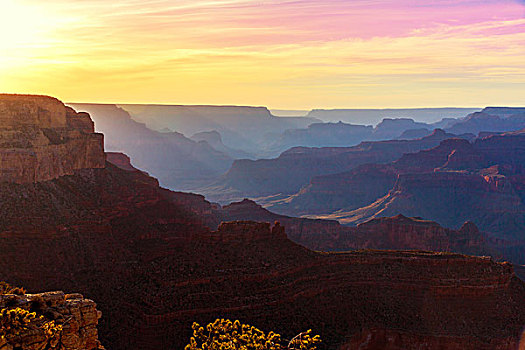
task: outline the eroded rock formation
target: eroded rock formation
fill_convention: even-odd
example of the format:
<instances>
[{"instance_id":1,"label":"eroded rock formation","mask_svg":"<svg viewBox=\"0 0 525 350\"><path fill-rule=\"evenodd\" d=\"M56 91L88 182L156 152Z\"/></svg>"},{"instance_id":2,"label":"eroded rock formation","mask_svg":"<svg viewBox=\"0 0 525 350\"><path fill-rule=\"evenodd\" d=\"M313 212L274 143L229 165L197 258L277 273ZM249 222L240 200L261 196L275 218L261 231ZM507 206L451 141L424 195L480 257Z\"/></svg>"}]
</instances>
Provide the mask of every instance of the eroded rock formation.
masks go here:
<instances>
[{"instance_id":1,"label":"eroded rock formation","mask_svg":"<svg viewBox=\"0 0 525 350\"><path fill-rule=\"evenodd\" d=\"M56 99L44 96L14 95L0 94L0 181L19 183L31 183L55 179L63 175L72 175L75 170L87 168L103 168L105 164L105 158L103 146L103 135L94 133L93 123L88 115L84 113L77 113Z\"/></svg>"},{"instance_id":2,"label":"eroded rock formation","mask_svg":"<svg viewBox=\"0 0 525 350\"><path fill-rule=\"evenodd\" d=\"M88 112L94 120L97 131L104 133L106 151L117 152L124 152L133 159L133 163L139 168L155 176L163 186L173 189L186 189L197 181L204 181L212 177L218 176L226 171L232 163L233 159L226 154L213 148L205 141L197 142L188 138L179 132L160 132L149 129L146 125L133 120L128 112L114 105L90 104L73 104L75 109Z\"/></svg>"}]
</instances>

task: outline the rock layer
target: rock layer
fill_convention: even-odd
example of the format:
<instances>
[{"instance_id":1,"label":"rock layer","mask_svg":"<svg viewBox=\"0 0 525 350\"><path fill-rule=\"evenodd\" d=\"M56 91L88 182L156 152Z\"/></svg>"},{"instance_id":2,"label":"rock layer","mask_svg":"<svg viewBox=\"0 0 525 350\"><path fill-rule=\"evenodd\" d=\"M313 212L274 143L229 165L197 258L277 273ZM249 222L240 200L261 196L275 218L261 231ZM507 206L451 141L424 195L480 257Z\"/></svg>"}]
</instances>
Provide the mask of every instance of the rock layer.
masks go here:
<instances>
[{"instance_id":1,"label":"rock layer","mask_svg":"<svg viewBox=\"0 0 525 350\"><path fill-rule=\"evenodd\" d=\"M246 159L234 161L229 171L220 179L208 187L199 189L200 193L204 194L211 200L223 203L241 200L246 197L253 198L280 194L293 195L310 182L313 177L326 174L332 174L349 171L363 164L376 163L386 163L394 161L404 154L434 147L444 140L456 136L437 129L432 134L421 139L411 140L398 140L371 142L367 141L352 147L326 147L320 148L294 147L282 153L277 159L260 159L255 161Z\"/></svg>"},{"instance_id":2,"label":"rock layer","mask_svg":"<svg viewBox=\"0 0 525 350\"><path fill-rule=\"evenodd\" d=\"M128 112L114 105L84 104L73 104L77 110L87 111L93 119L97 130L105 135L105 145L106 151L123 152L132 158L134 165L156 177L164 187L181 190L190 187L196 182L203 181L211 177L219 176L230 167L232 160L227 154L213 148L206 142L197 142L186 137L178 132L160 132L149 129L146 125L133 120Z\"/></svg>"},{"instance_id":3,"label":"rock layer","mask_svg":"<svg viewBox=\"0 0 525 350\"><path fill-rule=\"evenodd\" d=\"M103 168L105 164L105 158L103 146L103 135L94 133L93 123L88 115L84 113L77 113L73 110L54 98L43 96L15 95L0 94L0 182L32 183L54 179L64 175L72 175L75 170L89 168Z\"/></svg>"}]
</instances>

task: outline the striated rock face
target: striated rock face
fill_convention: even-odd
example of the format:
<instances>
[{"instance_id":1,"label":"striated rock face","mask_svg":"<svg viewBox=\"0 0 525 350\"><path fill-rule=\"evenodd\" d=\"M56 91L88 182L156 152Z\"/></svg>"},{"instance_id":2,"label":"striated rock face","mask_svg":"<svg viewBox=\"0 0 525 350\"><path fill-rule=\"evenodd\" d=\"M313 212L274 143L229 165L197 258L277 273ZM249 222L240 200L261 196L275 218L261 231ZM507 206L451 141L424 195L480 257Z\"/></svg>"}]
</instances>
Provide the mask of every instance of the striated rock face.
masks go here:
<instances>
[{"instance_id":1,"label":"striated rock face","mask_svg":"<svg viewBox=\"0 0 525 350\"><path fill-rule=\"evenodd\" d=\"M303 129L289 129L284 131L279 138L268 146L268 155L273 157L278 155L287 149L298 146L309 147L346 147L355 145L364 140L370 140L374 130L372 126L359 125L349 124L340 122L338 123L314 123Z\"/></svg>"},{"instance_id":2,"label":"striated rock face","mask_svg":"<svg viewBox=\"0 0 525 350\"><path fill-rule=\"evenodd\" d=\"M265 107L230 106L152 105L120 105L120 107L129 112L136 120L144 122L150 128L157 130L167 128L188 135L192 135L204 131L214 130L220 133L226 147L243 150L253 154L258 154L273 138L270 134L279 133L287 129L301 128L319 120L314 118L298 117L288 117L284 118L276 117Z\"/></svg>"},{"instance_id":3,"label":"striated rock face","mask_svg":"<svg viewBox=\"0 0 525 350\"><path fill-rule=\"evenodd\" d=\"M63 330L56 344L54 344L56 349L79 350L104 350L103 346L99 343L97 325L102 313L96 309L97 305L92 300L86 299L80 294L66 294L59 291L36 294L17 295L11 294L0 295L0 309L9 309L17 307L33 312L37 310L37 314L43 314L47 320L53 320L57 325L61 325ZM38 350L43 349L46 345L44 332L43 328L39 330L21 334L14 349L29 350ZM3 344L0 338L0 348L4 350L13 350L12 346L8 344Z\"/></svg>"},{"instance_id":4,"label":"striated rock face","mask_svg":"<svg viewBox=\"0 0 525 350\"><path fill-rule=\"evenodd\" d=\"M2 94L0 97L0 122L3 128L20 128L26 126L45 128L62 128L67 126L66 110L63 104L57 99L45 96L13 95Z\"/></svg>"},{"instance_id":5,"label":"striated rock face","mask_svg":"<svg viewBox=\"0 0 525 350\"><path fill-rule=\"evenodd\" d=\"M456 172L437 172L433 173L422 173L400 174L395 185L389 193L368 206L348 212L341 211L327 217L339 218L341 222L350 223L361 223L376 217L397 215L399 213L409 216L419 216L432 219L448 227L457 227L467 220L471 220L482 226L483 230L504 237L520 237L521 231L525 222L525 206L519 196L513 189L509 180L501 176L489 176L485 177L475 174Z\"/></svg>"},{"instance_id":6,"label":"striated rock face","mask_svg":"<svg viewBox=\"0 0 525 350\"><path fill-rule=\"evenodd\" d=\"M357 167L347 172L313 177L308 185L304 187L296 194L283 199L266 202L264 206L273 211L289 215L315 215L332 213L343 208L347 209L351 208L355 209L372 203L378 198L388 193L396 181L398 173L397 169L389 165L377 164L366 164Z\"/></svg>"},{"instance_id":7,"label":"striated rock face","mask_svg":"<svg viewBox=\"0 0 525 350\"><path fill-rule=\"evenodd\" d=\"M417 218L408 218L398 214L397 216L377 219L373 219L354 228L353 237L347 237L347 242L343 242L341 249L358 248L389 249L413 249L439 251L453 251L479 255L483 254L484 250L484 238L475 225L471 222L467 222L458 230L447 229L434 222Z\"/></svg>"},{"instance_id":8,"label":"striated rock face","mask_svg":"<svg viewBox=\"0 0 525 350\"><path fill-rule=\"evenodd\" d=\"M75 288L97 301L105 315L100 326L103 343L112 349L181 349L189 338L192 321L204 323L219 317L238 318L270 330L278 323L288 337L305 328L312 328L321 334L326 344L324 349L334 349L357 336L365 329L382 329L410 334L400 343L403 348L411 344L425 344L434 339L456 337L469 349L512 348L517 342L525 320L515 315L525 315L525 289L515 278L510 267L487 260L450 254L357 252L349 254L322 254L311 252L287 240L281 226L244 222L223 224L213 233L202 224L205 211L212 215L218 210L198 196L159 189L157 182L138 170L126 171L108 164L105 169L81 170L74 175L43 183L0 187L3 218L0 222L0 270L7 280L31 289ZM308 225L292 217L284 226L296 231ZM427 232L440 230L427 223L421 223ZM315 238L316 226L311 226L311 237ZM309 220L314 224L323 225L321 220ZM381 343L386 347L390 338Z\"/></svg>"},{"instance_id":9,"label":"striated rock face","mask_svg":"<svg viewBox=\"0 0 525 350\"><path fill-rule=\"evenodd\" d=\"M349 211L370 205L378 199L388 194L395 184L400 174L415 173L433 173L437 171L450 170L481 169L489 164L484 155L465 139L455 138L450 138L442 141L437 147L415 153L404 153L399 159L389 164L365 164L346 172L313 177L309 185L304 187L298 193L283 200L265 203L267 207L278 212L293 215L311 215L330 214L342 209ZM425 216L421 214L417 216Z\"/></svg>"},{"instance_id":10,"label":"striated rock face","mask_svg":"<svg viewBox=\"0 0 525 350\"><path fill-rule=\"evenodd\" d=\"M75 170L90 168L102 168L106 165L103 144L103 135L94 133L93 123L88 115L84 113L77 113L73 110L54 98L44 96L14 95L0 94L0 181L4 182L25 183L32 183L54 179L64 175L72 175Z\"/></svg>"},{"instance_id":11,"label":"striated rock face","mask_svg":"<svg viewBox=\"0 0 525 350\"><path fill-rule=\"evenodd\" d=\"M500 108L488 107L481 111L472 113L465 118L452 125L448 126L447 131L453 133L462 133L469 132L477 134L481 132L505 132L519 130L525 128L525 112L523 108Z\"/></svg>"}]
</instances>

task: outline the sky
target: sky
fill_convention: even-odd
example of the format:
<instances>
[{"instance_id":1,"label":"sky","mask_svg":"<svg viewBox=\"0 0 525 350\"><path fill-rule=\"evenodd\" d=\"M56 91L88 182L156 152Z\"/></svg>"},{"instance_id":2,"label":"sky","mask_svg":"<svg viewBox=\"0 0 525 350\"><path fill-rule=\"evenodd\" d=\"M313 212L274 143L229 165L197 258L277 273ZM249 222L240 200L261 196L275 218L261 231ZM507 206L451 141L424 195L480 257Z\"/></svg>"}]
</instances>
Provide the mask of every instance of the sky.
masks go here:
<instances>
[{"instance_id":1,"label":"sky","mask_svg":"<svg viewBox=\"0 0 525 350\"><path fill-rule=\"evenodd\" d=\"M482 107L488 105L525 105L525 0L267 0L0 0L0 92L47 94L68 102L255 105L281 109L423 107Z\"/></svg>"}]
</instances>

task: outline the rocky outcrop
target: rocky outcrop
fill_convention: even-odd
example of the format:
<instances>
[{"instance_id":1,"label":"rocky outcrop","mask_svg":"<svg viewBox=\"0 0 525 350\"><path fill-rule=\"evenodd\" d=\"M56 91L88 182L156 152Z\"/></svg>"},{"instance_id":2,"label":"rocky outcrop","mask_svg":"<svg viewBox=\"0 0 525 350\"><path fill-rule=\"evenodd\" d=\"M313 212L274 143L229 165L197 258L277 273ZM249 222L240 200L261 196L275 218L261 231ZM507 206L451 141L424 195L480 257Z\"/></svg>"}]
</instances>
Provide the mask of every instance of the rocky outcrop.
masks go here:
<instances>
[{"instance_id":1,"label":"rocky outcrop","mask_svg":"<svg viewBox=\"0 0 525 350\"><path fill-rule=\"evenodd\" d=\"M280 213L290 215L318 215L332 213L341 209L356 209L373 203L376 199L386 195L395 183L398 175L397 169L389 165L377 164L365 164L346 172L313 177L308 185L304 187L296 194L280 199L270 199L263 202L267 209Z\"/></svg>"},{"instance_id":2,"label":"rocky outcrop","mask_svg":"<svg viewBox=\"0 0 525 350\"><path fill-rule=\"evenodd\" d=\"M0 295L0 309L9 309L20 308L44 316L46 322L53 321L56 325L61 326L62 330L56 339L52 339L50 344L53 349L82 350L104 350L99 340L97 326L102 314L92 300L86 299L80 294L65 294L61 292L45 292L47 293L18 295L10 294ZM5 350L19 349L24 350L33 350L48 349L48 343L44 327L31 330L24 331L9 341L0 338L0 349Z\"/></svg>"},{"instance_id":3,"label":"rocky outcrop","mask_svg":"<svg viewBox=\"0 0 525 350\"><path fill-rule=\"evenodd\" d=\"M474 170L481 169L488 166L489 162L485 159L484 155L477 150L468 140L455 138L442 141L437 147L419 152L405 154L398 160L392 164L398 171L398 173L414 173L433 172L439 169L461 170L470 169Z\"/></svg>"},{"instance_id":4,"label":"rocky outcrop","mask_svg":"<svg viewBox=\"0 0 525 350\"><path fill-rule=\"evenodd\" d=\"M375 217L396 215L400 213L407 216L419 216L436 221L448 227L459 227L463 222L470 220L481 226L483 231L506 237L518 237L524 224L525 207L521 199L513 189L511 184L505 177L497 176L490 176L484 177L479 175L460 172L435 172L433 173L422 173L400 174L396 183L392 190L385 196L368 206L348 212L342 211L327 216L327 218L336 219L346 223L362 223Z\"/></svg>"},{"instance_id":5,"label":"rocky outcrop","mask_svg":"<svg viewBox=\"0 0 525 350\"><path fill-rule=\"evenodd\" d=\"M379 123L378 123L374 129L373 139L380 140L396 139L406 131L410 129L422 128L426 127L430 128L432 126L426 123L416 122L412 119L408 118L385 118ZM427 136L428 134L423 136Z\"/></svg>"},{"instance_id":6,"label":"rocky outcrop","mask_svg":"<svg viewBox=\"0 0 525 350\"><path fill-rule=\"evenodd\" d=\"M309 184L293 195L262 200L263 204L270 210L289 215L304 215L310 217L337 220L342 223L352 225L363 223L375 218L395 216L399 214L433 220L446 227L457 229L466 221L472 221L490 238L486 241L495 247L493 255L503 259L509 259L517 263L525 263L525 257L522 251L525 244L523 233L525 226L525 133L521 131L494 134L475 140L472 144L465 139L453 138L443 140L437 147L403 155L397 160L388 164L368 164L359 166L350 171L314 177Z\"/></svg>"},{"instance_id":7,"label":"rocky outcrop","mask_svg":"<svg viewBox=\"0 0 525 350\"><path fill-rule=\"evenodd\" d=\"M309 112L307 116L321 119L325 121L340 121L366 124L367 125L380 123L385 118L397 118L401 117L408 118L412 118L419 121L425 121L430 122L439 120L446 116L450 119L455 118L459 118L479 110L480 109L454 108L418 108L414 109L334 109L330 110L316 109Z\"/></svg>"},{"instance_id":8,"label":"rocky outcrop","mask_svg":"<svg viewBox=\"0 0 525 350\"><path fill-rule=\"evenodd\" d=\"M306 147L346 147L353 146L365 140L371 139L374 130L373 126L357 125L339 122L337 123L314 123L303 129L292 129L286 130L281 134L279 138L268 146L268 155L274 157L286 150L290 148L299 146Z\"/></svg>"},{"instance_id":9,"label":"rocky outcrop","mask_svg":"<svg viewBox=\"0 0 525 350\"><path fill-rule=\"evenodd\" d=\"M131 161L130 157L123 153L115 152L107 152L106 154L107 160L108 162L113 164L121 169L128 171L140 171L134 167L131 163Z\"/></svg>"},{"instance_id":10,"label":"rocky outcrop","mask_svg":"<svg viewBox=\"0 0 525 350\"><path fill-rule=\"evenodd\" d=\"M314 122L319 122L318 119L302 117L275 117L266 107L234 106L211 106L202 105L198 106L186 105L120 105L118 106L129 112L135 120L143 122L150 128L154 130L160 130L167 128L188 135L193 135L200 132L214 130L220 133L226 147L242 150L258 156L266 146L282 131L288 129L305 127Z\"/></svg>"},{"instance_id":11,"label":"rocky outcrop","mask_svg":"<svg viewBox=\"0 0 525 350\"><path fill-rule=\"evenodd\" d=\"M421 138L427 136L431 134L431 130L430 130L426 128L418 128L416 129L409 129L405 131L400 135L396 138L399 139L410 139Z\"/></svg>"},{"instance_id":12,"label":"rocky outcrop","mask_svg":"<svg viewBox=\"0 0 525 350\"><path fill-rule=\"evenodd\" d=\"M191 135L191 139L197 142L206 142L215 149L223 153L229 155L233 159L249 159L253 158L253 155L240 149L235 149L227 146L223 143L221 134L214 130L212 131L206 131L197 133L192 136Z\"/></svg>"},{"instance_id":13,"label":"rocky outcrop","mask_svg":"<svg viewBox=\"0 0 525 350\"><path fill-rule=\"evenodd\" d=\"M0 181L16 183L32 183L54 179L64 175L72 175L75 170L90 168L103 168L105 164L105 158L103 146L103 135L94 133L93 124L88 114L78 113L54 98L43 96L15 95L0 94Z\"/></svg>"},{"instance_id":14,"label":"rocky outcrop","mask_svg":"<svg viewBox=\"0 0 525 350\"><path fill-rule=\"evenodd\" d=\"M490 164L487 159L467 140L459 138L450 138L442 141L437 147L413 153L405 153L397 160L389 164L367 164L356 167L350 171L313 177L309 184L301 189L298 193L283 199L263 201L266 207L280 213L292 215L317 215L330 214L340 210L349 211L367 206L386 195L392 189L400 174L415 173L425 173L443 170L449 170L482 169Z\"/></svg>"},{"instance_id":15,"label":"rocky outcrop","mask_svg":"<svg viewBox=\"0 0 525 350\"><path fill-rule=\"evenodd\" d=\"M472 222L465 222L458 231L444 228L437 223L419 218L408 218L401 215L393 217L374 219L351 228L351 233L341 239L341 244L336 245L342 249L361 249L365 248L376 249L406 249L461 252L476 255L482 255L488 251L485 247L484 237Z\"/></svg>"}]
</instances>

